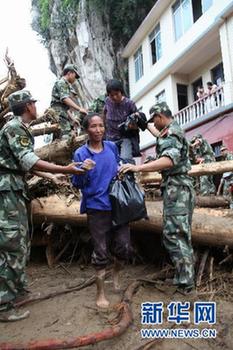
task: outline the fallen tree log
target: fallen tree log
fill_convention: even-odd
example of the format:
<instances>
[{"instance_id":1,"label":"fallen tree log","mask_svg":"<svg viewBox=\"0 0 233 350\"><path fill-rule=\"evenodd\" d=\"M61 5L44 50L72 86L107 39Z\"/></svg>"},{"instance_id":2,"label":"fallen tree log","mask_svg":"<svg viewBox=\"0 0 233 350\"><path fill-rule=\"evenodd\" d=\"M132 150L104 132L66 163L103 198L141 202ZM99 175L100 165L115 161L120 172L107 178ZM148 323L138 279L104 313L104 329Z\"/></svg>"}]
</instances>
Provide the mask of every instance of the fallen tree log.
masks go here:
<instances>
[{"instance_id":1,"label":"fallen tree log","mask_svg":"<svg viewBox=\"0 0 233 350\"><path fill-rule=\"evenodd\" d=\"M35 125L40 124L44 122L47 122L58 123L59 119L59 117L54 109L50 108L46 109L43 115L38 117L34 120L30 122L30 127Z\"/></svg>"},{"instance_id":2,"label":"fallen tree log","mask_svg":"<svg viewBox=\"0 0 233 350\"><path fill-rule=\"evenodd\" d=\"M56 140L50 144L37 149L35 152L40 158L40 159L57 163L62 165L66 164L70 162L72 158L72 154L74 150L84 144L87 138L86 134L81 136L70 138L72 139L66 140Z\"/></svg>"},{"instance_id":3,"label":"fallen tree log","mask_svg":"<svg viewBox=\"0 0 233 350\"><path fill-rule=\"evenodd\" d=\"M215 210L217 209L195 208L193 217L192 230L192 236L193 242L200 244L214 246L226 246L233 247L233 211L228 209ZM63 224L69 223L74 225L87 226L86 215L81 215L79 210L80 206L80 201L74 201L71 205L67 206L65 197L61 196L53 195L52 196L32 201L32 212L34 224L40 224L44 222L51 222ZM162 216L163 206L161 201L154 202L150 201L146 203L149 219L150 220L141 220L131 224L132 228L136 230L144 230L153 231L157 234L161 234L163 222Z\"/></svg>"},{"instance_id":4,"label":"fallen tree log","mask_svg":"<svg viewBox=\"0 0 233 350\"><path fill-rule=\"evenodd\" d=\"M225 207L225 208L229 207L229 202L225 197L221 196L196 196L195 201L196 206L201 207L214 208Z\"/></svg>"},{"instance_id":5,"label":"fallen tree log","mask_svg":"<svg viewBox=\"0 0 233 350\"><path fill-rule=\"evenodd\" d=\"M46 134L56 133L60 131L60 127L59 124L53 124L50 126L41 127L35 128L30 128L30 131L33 136L45 135Z\"/></svg>"},{"instance_id":6,"label":"fallen tree log","mask_svg":"<svg viewBox=\"0 0 233 350\"><path fill-rule=\"evenodd\" d=\"M194 165L193 165L191 169L188 173L191 176L213 175L220 174L226 172L233 172L233 160L225 161L224 161ZM146 173L141 173L140 176L140 181L142 184L157 183L161 182L162 178L160 173L156 172L150 172Z\"/></svg>"},{"instance_id":7,"label":"fallen tree log","mask_svg":"<svg viewBox=\"0 0 233 350\"><path fill-rule=\"evenodd\" d=\"M221 208L219 207L225 208L229 208L229 200L222 196L196 196L195 199L195 204L197 207L216 208ZM154 191L151 190L146 192L146 200L149 201L162 201L161 193L159 196L158 193L159 195L158 189L154 196Z\"/></svg>"}]
</instances>

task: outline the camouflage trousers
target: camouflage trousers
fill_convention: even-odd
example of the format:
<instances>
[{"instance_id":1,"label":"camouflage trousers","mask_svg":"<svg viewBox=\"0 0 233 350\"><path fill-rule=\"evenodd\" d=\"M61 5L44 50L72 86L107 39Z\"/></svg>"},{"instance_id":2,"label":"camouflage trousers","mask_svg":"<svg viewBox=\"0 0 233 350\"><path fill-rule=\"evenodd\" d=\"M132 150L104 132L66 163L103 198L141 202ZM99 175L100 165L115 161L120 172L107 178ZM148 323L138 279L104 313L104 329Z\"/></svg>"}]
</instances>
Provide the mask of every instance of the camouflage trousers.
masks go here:
<instances>
[{"instance_id":1,"label":"camouflage trousers","mask_svg":"<svg viewBox=\"0 0 233 350\"><path fill-rule=\"evenodd\" d=\"M229 179L224 179L223 190L223 196L229 201L229 205L232 210L233 208L233 194L230 189L231 185L233 185L233 179L231 178L231 179L227 180Z\"/></svg>"},{"instance_id":2,"label":"camouflage trousers","mask_svg":"<svg viewBox=\"0 0 233 350\"><path fill-rule=\"evenodd\" d=\"M59 125L61 129L60 134L60 138L65 139L69 139L71 136L71 130L72 132L71 124L68 118L67 113L66 111L65 111L61 108L57 106L53 106L52 108L54 109L59 116Z\"/></svg>"},{"instance_id":3,"label":"camouflage trousers","mask_svg":"<svg viewBox=\"0 0 233 350\"><path fill-rule=\"evenodd\" d=\"M191 229L192 217L194 206L194 192L192 187L171 185L167 184L163 192L164 211L163 214L163 243L175 267L174 284L182 286L194 286L194 261L193 250L191 240Z\"/></svg>"},{"instance_id":4,"label":"camouflage trousers","mask_svg":"<svg viewBox=\"0 0 233 350\"><path fill-rule=\"evenodd\" d=\"M0 191L0 304L7 303L13 300L24 291L26 284L26 280L25 269L29 244L28 233L28 221L26 203L21 191Z\"/></svg>"},{"instance_id":5,"label":"camouflage trousers","mask_svg":"<svg viewBox=\"0 0 233 350\"><path fill-rule=\"evenodd\" d=\"M205 196L212 195L210 194L215 194L216 190L215 185L213 181L213 176L200 176L200 192L199 190L200 195Z\"/></svg>"}]
</instances>

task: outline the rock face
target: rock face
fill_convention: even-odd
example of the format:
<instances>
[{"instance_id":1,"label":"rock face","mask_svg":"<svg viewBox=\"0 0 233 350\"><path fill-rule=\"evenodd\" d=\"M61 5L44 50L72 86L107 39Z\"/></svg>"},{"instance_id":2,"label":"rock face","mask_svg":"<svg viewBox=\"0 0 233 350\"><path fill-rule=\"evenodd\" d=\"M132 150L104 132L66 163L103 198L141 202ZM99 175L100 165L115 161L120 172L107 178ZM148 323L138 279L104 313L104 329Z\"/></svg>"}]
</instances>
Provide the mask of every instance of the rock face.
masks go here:
<instances>
[{"instance_id":1,"label":"rock face","mask_svg":"<svg viewBox=\"0 0 233 350\"><path fill-rule=\"evenodd\" d=\"M32 27L40 34L49 53L51 70L58 76L60 76L63 68L66 63L77 63L81 77L78 83L79 102L86 107L90 106L91 101L104 93L107 81L114 77L122 80L127 87L127 62L121 58L121 53L123 48L138 26L154 4L155 0L55 0L32 0Z\"/></svg>"},{"instance_id":2,"label":"rock face","mask_svg":"<svg viewBox=\"0 0 233 350\"><path fill-rule=\"evenodd\" d=\"M63 14L61 10L62 5L60 0L51 1L52 5L49 11L51 11L50 24L45 41L46 46L49 52L51 69L57 76L61 75L62 69L67 62L76 63L79 69L81 77L78 90L80 95L79 100L84 106L88 106L92 100L105 92L106 81L112 78L115 64L112 40L109 34L109 30L108 25L104 24L100 15L89 8L86 0L80 0L77 14L73 14L71 10L67 12L65 17L71 20L63 22ZM32 1L33 28L40 32L39 26L40 14L38 7L38 1Z\"/></svg>"}]
</instances>

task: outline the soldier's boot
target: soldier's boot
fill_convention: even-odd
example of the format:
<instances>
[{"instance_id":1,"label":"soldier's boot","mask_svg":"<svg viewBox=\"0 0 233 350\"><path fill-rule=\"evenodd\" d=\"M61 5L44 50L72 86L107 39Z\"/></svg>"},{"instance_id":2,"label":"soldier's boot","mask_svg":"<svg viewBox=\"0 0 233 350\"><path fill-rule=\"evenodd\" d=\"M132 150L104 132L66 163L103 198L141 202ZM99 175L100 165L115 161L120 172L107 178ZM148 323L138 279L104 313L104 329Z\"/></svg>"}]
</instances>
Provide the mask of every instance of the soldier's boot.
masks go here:
<instances>
[{"instance_id":1,"label":"soldier's boot","mask_svg":"<svg viewBox=\"0 0 233 350\"><path fill-rule=\"evenodd\" d=\"M178 285L176 291L178 293L188 297L197 297L197 293L194 285L189 285L191 286L185 285Z\"/></svg>"},{"instance_id":2,"label":"soldier's boot","mask_svg":"<svg viewBox=\"0 0 233 350\"><path fill-rule=\"evenodd\" d=\"M110 303L109 302L106 298L105 295L104 287L105 275L105 269L101 269L96 271L96 280L97 292L96 305L101 308L105 309L108 308Z\"/></svg>"}]
</instances>

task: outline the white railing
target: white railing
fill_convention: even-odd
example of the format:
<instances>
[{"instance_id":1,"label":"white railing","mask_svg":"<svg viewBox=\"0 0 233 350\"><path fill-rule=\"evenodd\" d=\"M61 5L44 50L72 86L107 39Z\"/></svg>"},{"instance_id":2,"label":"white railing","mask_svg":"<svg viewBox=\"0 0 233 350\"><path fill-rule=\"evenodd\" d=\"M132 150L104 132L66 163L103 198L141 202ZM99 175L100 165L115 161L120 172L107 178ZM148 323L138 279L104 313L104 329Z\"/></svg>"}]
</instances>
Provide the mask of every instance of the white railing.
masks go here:
<instances>
[{"instance_id":1,"label":"white railing","mask_svg":"<svg viewBox=\"0 0 233 350\"><path fill-rule=\"evenodd\" d=\"M179 111L179 112L174 115L174 117L180 126L182 126L195 120L203 116L208 113L217 109L223 106L225 106L224 95L224 91L223 86L216 88L216 91L209 95L203 97L192 104Z\"/></svg>"}]
</instances>

